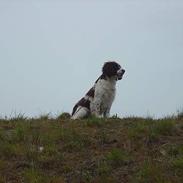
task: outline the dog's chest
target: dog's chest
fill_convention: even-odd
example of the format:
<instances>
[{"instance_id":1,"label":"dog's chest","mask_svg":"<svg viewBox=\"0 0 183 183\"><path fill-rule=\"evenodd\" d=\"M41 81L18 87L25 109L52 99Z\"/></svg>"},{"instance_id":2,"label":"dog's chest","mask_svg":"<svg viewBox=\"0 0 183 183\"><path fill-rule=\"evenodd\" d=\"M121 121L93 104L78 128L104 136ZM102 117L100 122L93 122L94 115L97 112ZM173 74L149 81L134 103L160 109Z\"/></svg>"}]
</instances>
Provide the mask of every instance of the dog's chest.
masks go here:
<instances>
[{"instance_id":1,"label":"dog's chest","mask_svg":"<svg viewBox=\"0 0 183 183\"><path fill-rule=\"evenodd\" d=\"M103 95L102 98L101 103L101 107L104 108L108 108L108 105L109 107L112 103L115 97L115 89L110 89L112 90L106 90Z\"/></svg>"},{"instance_id":2,"label":"dog's chest","mask_svg":"<svg viewBox=\"0 0 183 183\"><path fill-rule=\"evenodd\" d=\"M100 96L100 99L99 99L101 102L101 108L105 109L106 108L111 105L115 97L116 90L115 85L115 83L113 82L109 82L105 80L100 80L97 84L95 90L96 88L96 91L98 95L99 98Z\"/></svg>"}]
</instances>

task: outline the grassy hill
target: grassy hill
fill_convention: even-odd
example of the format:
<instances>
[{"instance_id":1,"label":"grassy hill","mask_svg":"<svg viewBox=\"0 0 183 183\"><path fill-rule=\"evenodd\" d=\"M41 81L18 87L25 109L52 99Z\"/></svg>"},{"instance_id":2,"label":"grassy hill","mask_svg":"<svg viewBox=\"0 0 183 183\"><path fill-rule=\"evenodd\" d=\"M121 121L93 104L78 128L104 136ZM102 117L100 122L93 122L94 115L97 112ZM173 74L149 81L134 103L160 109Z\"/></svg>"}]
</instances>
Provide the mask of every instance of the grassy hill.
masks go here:
<instances>
[{"instance_id":1,"label":"grassy hill","mask_svg":"<svg viewBox=\"0 0 183 183\"><path fill-rule=\"evenodd\" d=\"M154 120L150 118L129 118L121 119L117 118L103 119L92 118L83 120L72 121L66 118L63 115L56 119L49 119L48 116L43 116L37 119L27 119L21 116L11 119L0 119L0 183L83 183L87 182L98 183L152 183L183 183L183 118L181 115L174 117L158 120Z\"/></svg>"}]
</instances>

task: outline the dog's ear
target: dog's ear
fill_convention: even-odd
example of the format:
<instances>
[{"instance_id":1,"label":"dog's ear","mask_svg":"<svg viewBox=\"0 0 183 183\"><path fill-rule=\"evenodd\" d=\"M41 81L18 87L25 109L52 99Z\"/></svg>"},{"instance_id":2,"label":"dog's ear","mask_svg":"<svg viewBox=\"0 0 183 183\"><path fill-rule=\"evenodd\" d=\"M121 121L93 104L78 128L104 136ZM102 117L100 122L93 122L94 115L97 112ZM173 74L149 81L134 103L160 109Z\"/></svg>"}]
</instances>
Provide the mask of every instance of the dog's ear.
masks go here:
<instances>
[{"instance_id":1,"label":"dog's ear","mask_svg":"<svg viewBox=\"0 0 183 183\"><path fill-rule=\"evenodd\" d=\"M117 74L117 69L118 71L119 64L118 64L115 62L105 62L102 69L103 74L109 77L113 76Z\"/></svg>"}]
</instances>

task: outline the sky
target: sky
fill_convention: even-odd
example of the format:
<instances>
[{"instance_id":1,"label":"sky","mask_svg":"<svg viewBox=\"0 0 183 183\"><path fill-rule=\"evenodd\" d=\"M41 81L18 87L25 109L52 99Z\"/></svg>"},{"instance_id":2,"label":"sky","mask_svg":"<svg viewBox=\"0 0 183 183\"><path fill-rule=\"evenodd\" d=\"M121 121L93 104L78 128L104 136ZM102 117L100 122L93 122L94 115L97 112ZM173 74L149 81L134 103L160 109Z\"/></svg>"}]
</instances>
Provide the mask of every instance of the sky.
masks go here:
<instances>
[{"instance_id":1,"label":"sky","mask_svg":"<svg viewBox=\"0 0 183 183\"><path fill-rule=\"evenodd\" d=\"M0 0L0 116L12 116L20 114L32 117L42 115L48 113L52 115L58 115L63 112L71 112L74 105L87 91L92 86L96 79L100 76L103 63L107 61L117 61L126 71L123 79L117 83L117 90L116 97L111 110L111 115L117 115L121 117L136 116L148 116L159 118L169 115L175 114L178 110L183 110L183 7L183 0L84 0L31 0L27 1L19 0Z\"/></svg>"}]
</instances>

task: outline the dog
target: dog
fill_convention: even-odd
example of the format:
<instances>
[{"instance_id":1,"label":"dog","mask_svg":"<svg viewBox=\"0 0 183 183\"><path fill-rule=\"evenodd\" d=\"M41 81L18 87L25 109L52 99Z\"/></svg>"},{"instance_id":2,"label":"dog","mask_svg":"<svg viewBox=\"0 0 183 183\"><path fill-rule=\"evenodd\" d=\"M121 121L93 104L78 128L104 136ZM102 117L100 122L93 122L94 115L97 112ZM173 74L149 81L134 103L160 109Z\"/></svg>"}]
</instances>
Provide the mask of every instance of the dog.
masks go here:
<instances>
[{"instance_id":1,"label":"dog","mask_svg":"<svg viewBox=\"0 0 183 183\"><path fill-rule=\"evenodd\" d=\"M110 62L105 62L102 68L102 72L101 76L97 79L93 87L88 91L84 97L79 100L73 108L71 119L78 119L85 118L91 115L93 115L100 118L103 117L109 118L110 114L110 110L115 97L116 91L116 81L121 80L125 72L125 71L118 63L113 61L108 61Z\"/></svg>"}]
</instances>

